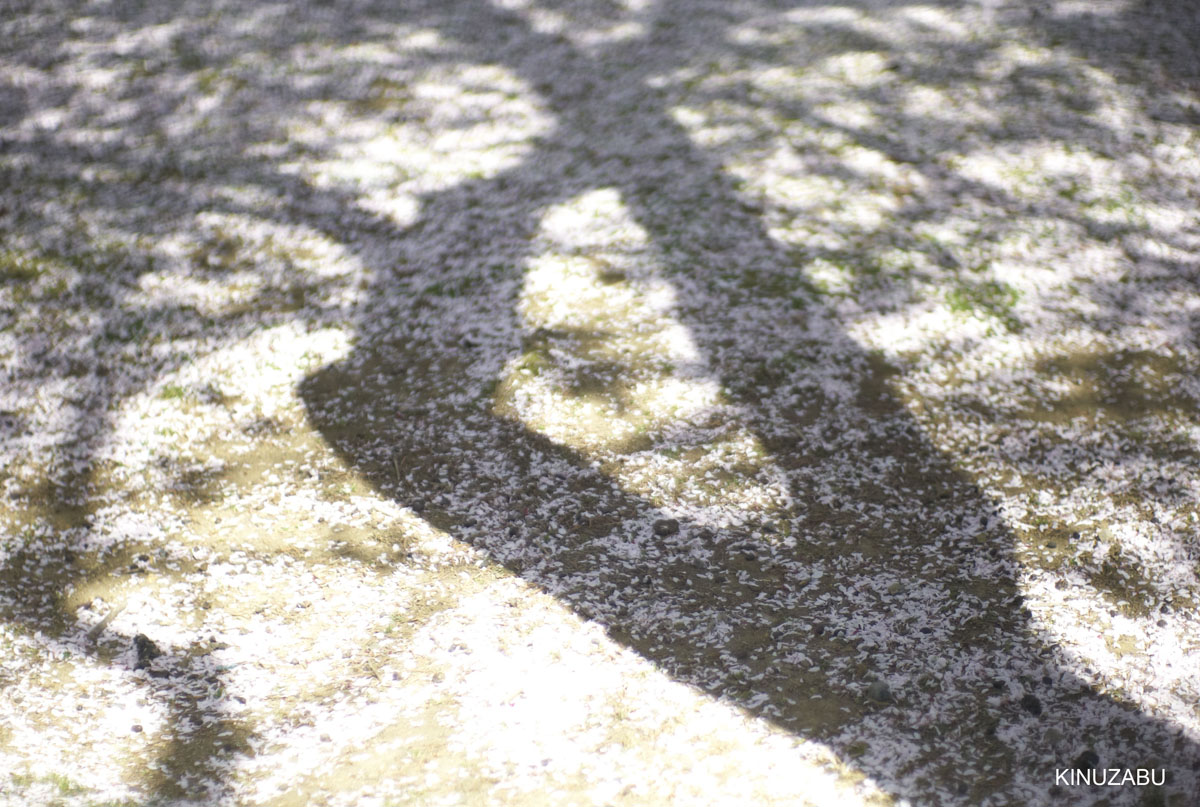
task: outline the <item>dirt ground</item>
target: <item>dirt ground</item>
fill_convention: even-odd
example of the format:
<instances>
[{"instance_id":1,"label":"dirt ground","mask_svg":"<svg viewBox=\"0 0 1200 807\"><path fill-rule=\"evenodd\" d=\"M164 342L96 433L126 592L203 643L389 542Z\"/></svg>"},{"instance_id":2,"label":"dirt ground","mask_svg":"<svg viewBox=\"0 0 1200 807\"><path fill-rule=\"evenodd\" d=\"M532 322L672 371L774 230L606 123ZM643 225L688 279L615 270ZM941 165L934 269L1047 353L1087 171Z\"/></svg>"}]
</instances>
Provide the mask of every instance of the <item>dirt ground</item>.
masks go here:
<instances>
[{"instance_id":1,"label":"dirt ground","mask_svg":"<svg viewBox=\"0 0 1200 807\"><path fill-rule=\"evenodd\" d=\"M1200 790L1200 456L1200 12L1181 2L728 2L711 0L181 2L8 2L0 29L0 805L79 805L1189 805ZM1133 785L1078 784L1077 772L1135 777Z\"/></svg>"}]
</instances>

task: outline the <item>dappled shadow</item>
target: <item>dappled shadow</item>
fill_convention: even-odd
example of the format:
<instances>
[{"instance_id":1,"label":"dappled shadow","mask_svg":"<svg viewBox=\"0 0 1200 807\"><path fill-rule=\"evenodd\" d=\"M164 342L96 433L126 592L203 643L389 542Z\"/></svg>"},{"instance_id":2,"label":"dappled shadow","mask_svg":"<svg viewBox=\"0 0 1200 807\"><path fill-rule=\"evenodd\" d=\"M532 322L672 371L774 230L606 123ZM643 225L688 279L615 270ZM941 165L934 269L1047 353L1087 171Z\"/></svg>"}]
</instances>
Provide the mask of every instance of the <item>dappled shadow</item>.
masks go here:
<instances>
[{"instance_id":1,"label":"dappled shadow","mask_svg":"<svg viewBox=\"0 0 1200 807\"><path fill-rule=\"evenodd\" d=\"M548 97L559 125L518 168L422 199L422 216L403 241L407 261L443 284L461 275L482 276L481 261L513 267L447 301L431 300L415 317L405 304L373 310L354 353L306 382L302 390L315 423L357 469L401 502L421 501L423 518L478 546L676 676L796 731L831 744L897 795L919 800L1034 804L1050 797L1054 771L1101 745L1107 765L1163 765L1175 771L1177 793L1192 787L1197 748L1166 725L1092 691L1033 623L1016 584L1011 534L993 504L927 440L888 391L888 366L820 324L820 312L746 289L727 295L715 292L724 273L787 277L800 269L740 199L728 179L649 92L629 92L668 67L648 49L686 35L683 10L663 6L644 41L594 62L561 39L526 32L496 47L491 34L520 28L521 18L481 4L461 4L442 28L481 59L503 60ZM673 313L687 326L735 410L787 477L790 508L747 513L733 528L687 519L663 526L680 508L621 490L584 455L556 444L511 417L497 416L459 339L465 318L480 333L505 335L527 352L540 333L513 316L521 307L517 269L533 258L542 212L598 188L614 188L664 260L661 275L680 289ZM843 399L821 394L818 378L835 356L851 394ZM665 452L707 435L695 427L687 434L659 435L653 450ZM807 359L789 367L772 364L780 339ZM559 389L566 398L621 391L614 381L597 390ZM478 242L487 254L447 256L445 249ZM396 475L391 457L404 456L409 470Z\"/></svg>"},{"instance_id":2,"label":"dappled shadow","mask_svg":"<svg viewBox=\"0 0 1200 807\"><path fill-rule=\"evenodd\" d=\"M1051 45L1066 45L1076 49L1090 60L1111 67L1134 80L1146 79L1146 70L1153 70L1158 74L1148 78L1165 79L1176 88L1195 90L1200 83L1200 12L1195 5L1184 0L1139 0L1127 3L1099 3L1094 7L1076 6L1050 12L1034 7L1032 30ZM1194 125L1200 124L1200 110L1179 105L1177 99L1161 98L1153 114L1173 122L1186 121Z\"/></svg>"},{"instance_id":3,"label":"dappled shadow","mask_svg":"<svg viewBox=\"0 0 1200 807\"><path fill-rule=\"evenodd\" d=\"M1022 196L956 165L984 145L1086 140L1097 152L1120 150L1123 135L1095 119L1103 98L1077 89L1072 64L1025 64L1010 70L955 121L935 105L985 79L996 56L988 42L959 38L905 47L859 17L862 5L757 4L714 10L667 2L626 14L632 33L608 27L606 5L546 4L544 20L477 1L446 6L269 8L185 19L173 8L116 2L91 18L114 27L94 67L130 68L126 90L77 126L32 122L73 103L59 93L0 82L0 125L21 129L3 141L6 184L51 177L0 218L44 260L81 264L83 280L61 293L16 258L3 265L18 304L95 312L83 338L70 343L20 342L10 365L13 380L87 378L76 416L55 438L71 460L49 468L44 486L17 490L14 499L44 503L43 519L80 507L71 542L87 546L86 499L104 485L90 451L102 444L118 405L190 360L188 341L209 336L208 350L293 318L315 328L346 312L321 285L239 236L196 225L197 213L249 216L270 225L299 224L356 250L371 282L354 312L359 347L303 384L304 403L323 436L376 487L539 586L677 678L826 744L897 796L940 803L1037 803L1049 797L1054 770L1093 750L1104 766L1167 766L1177 794L1196 787L1196 747L1170 724L1098 694L1030 617L1016 582L1015 536L993 502L941 451L892 395L891 367L836 326L831 311L848 298L875 312L903 311L921 285L947 284L951 304L993 320L1001 333L1026 327L1009 287L988 275L986 249L972 262L928 228L967 210L980 219L973 244L992 246L1046 218L1111 241L1128 237L1127 255L1158 241L1188 249L1186 234L1079 210L1076 178ZM611 188L650 246L635 261L675 291L670 309L699 352L692 373L726 391L718 405L675 431L646 415L644 429L595 453L525 422L510 371L544 372L558 400L637 412L639 385L681 369L606 350L611 330L532 326L519 315L527 263L549 248L540 230L547 210ZM420 53L428 65L499 64L537 95L546 120L499 170L487 165L413 194L412 219L381 214L350 181L302 178L294 165L330 159L360 135L333 116L334 140L304 141L259 102L305 121L322 102L398 125L423 112L371 57L330 59L297 79L270 66L304 64L306 43L400 47L389 27L435 30L447 44ZM166 800L227 791L226 774L254 730L203 704L222 676L198 654L146 686L171 704L173 726L202 725L168 742L150 793ZM139 237L187 242L178 273L206 279L259 273L263 282L237 306L216 315L174 302L123 311L156 274L170 283L176 269L97 247L94 229L64 226L56 193L65 191L90 225L120 225L104 211L142 207ZM56 591L112 578L137 563L133 546L86 568L33 542L5 559L5 617L68 639L80 630ZM767 456L726 467L714 491L779 482L777 501L713 513L627 484L622 474L635 460L666 476L655 456L701 465L713 446L743 431ZM777 198L737 157L774 148L780 119L818 192L803 201ZM787 72L835 65L842 55L878 55L878 72L852 89L831 82L826 97L789 91ZM148 330L181 343L131 377L92 360L105 344L136 346ZM43 27L38 70L67 58L72 38L64 22ZM208 496L204 473L167 460L161 469L194 496ZM439 127L465 135L496 117L490 109L469 109ZM91 650L100 662L129 666L131 635ZM678 108L703 109L728 131L709 139ZM598 284L620 288L645 279L598 264ZM824 287L807 270L821 261L844 272L845 285ZM204 85L220 88L212 120L193 105ZM88 272L120 277L121 295L89 288ZM1166 257L1162 271L1194 281L1194 265ZM1099 38L1077 47L1099 64L1112 52ZM1088 292L1117 327L1109 287ZM688 77L698 53L725 67ZM895 176L847 153L908 167ZM933 100L904 100L908 84L930 90ZM757 81L778 65L781 86ZM899 248L910 262L898 268L887 256ZM3 413L14 430L26 415Z\"/></svg>"}]
</instances>

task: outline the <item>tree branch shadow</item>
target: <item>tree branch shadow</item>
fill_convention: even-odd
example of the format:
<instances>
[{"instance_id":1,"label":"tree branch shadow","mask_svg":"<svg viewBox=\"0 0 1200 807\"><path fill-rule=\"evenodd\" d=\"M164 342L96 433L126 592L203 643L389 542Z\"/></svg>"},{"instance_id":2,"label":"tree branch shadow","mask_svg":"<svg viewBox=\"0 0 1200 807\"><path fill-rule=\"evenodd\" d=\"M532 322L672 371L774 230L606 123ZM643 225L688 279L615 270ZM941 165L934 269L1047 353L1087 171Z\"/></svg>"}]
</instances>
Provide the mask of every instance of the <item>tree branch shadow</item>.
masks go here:
<instances>
[{"instance_id":1,"label":"tree branch shadow","mask_svg":"<svg viewBox=\"0 0 1200 807\"><path fill-rule=\"evenodd\" d=\"M789 477L791 510L751 514L734 530L693 521L655 530L672 512L619 488L584 457L480 403L460 340L465 315L474 331L510 336L522 331L511 271L448 302L430 301L417 320L376 310L355 353L306 381L302 391L314 423L355 468L400 502L422 501L424 519L477 546L678 678L743 706L793 732L828 743L899 797L943 803L1038 803L1050 797L1055 772L1099 747L1104 765L1169 767L1186 793L1194 776L1197 748L1168 725L1093 691L1036 626L1020 595L1011 533L989 499L928 441L888 390L889 367L836 332L821 331L819 311L802 311L786 323L779 300L744 294L740 300L681 293L677 311L747 424ZM406 254L424 272L443 279L476 271L476 258L444 254L445 244L486 243L490 232L504 245L534 241L541 212L580 193L615 186L636 222L668 258L664 276L681 288L712 289L721 270L752 268L769 275L799 271L713 166L649 93L625 100L618 90L646 74L605 70L559 40L529 33L507 63L548 96L561 124L518 169L423 201L423 216L406 240ZM845 401L812 393L820 367L773 368L767 344L793 338L816 362L835 354L854 393ZM520 26L512 14L462 3L448 31L461 42ZM502 246L486 258L513 268L533 257L522 249ZM404 456L409 472L395 475L390 457ZM676 20L683 9L663 9L663 20Z\"/></svg>"},{"instance_id":2,"label":"tree branch shadow","mask_svg":"<svg viewBox=\"0 0 1200 807\"><path fill-rule=\"evenodd\" d=\"M1196 791L1196 746L1166 723L1092 691L1020 602L1012 533L987 497L936 448L889 392L890 367L835 328L815 303L800 309L750 284L719 292L731 277L754 275L788 288L804 283L794 253L776 242L723 169L698 147L646 83L724 38L737 15L697 15L685 4L664 3L639 19L647 35L595 57L560 35L535 33L520 15L476 2L407 12L456 43L455 57L506 66L542 95L559 122L514 169L423 196L420 221L404 229L356 208L353 193L315 189L284 175L276 161L225 152L222 137L185 137L169 144L186 156L182 172L135 152L114 157L83 145L74 152L5 143L8 155L27 147L29 161L61 157L64 182L99 163L159 185L166 230L203 200L210 210L246 211L197 192L212 156L227 162L221 179L258 185L288 199L284 212L339 241L348 239L346 218L377 247L370 260L375 286L359 318L359 345L346 360L311 377L303 391L312 419L329 442L377 488L404 503L424 502L424 516L551 594L666 671L800 735L824 741L897 796L935 801L1034 803L1045 799L1056 769L1095 749L1102 764L1168 766L1178 794ZM743 511L736 524L722 526L614 485L614 474L514 419L478 380L502 376L508 356L526 349L555 360L517 315L522 277L545 210L600 188L614 189L661 257L662 277L679 292L674 311L698 345L714 382L730 391L724 413L684 434L651 433L620 448L623 455L689 450L736 424L751 433L786 477L789 508ZM192 796L179 783L209 778L214 794L229 786L222 773L251 732L224 714L200 711L201 689L221 686L220 674L197 663L194 692L148 681L175 704L171 723L207 722L216 728L170 744L160 756L167 773L150 785L154 799L175 800ZM19 558L5 567L26 598L13 620L66 633L66 611L41 590L114 573L63 566L65 577L38 579ZM142 98L146 114L124 122L127 131L156 133L188 99ZM91 439L95 418L152 380L106 388L76 427L78 442ZM638 368L618 366L575 397L626 395ZM300 104L340 94L336 76L303 89L265 84ZM6 87L0 93L0 125L13 122L34 105L27 93ZM168 23L173 15L125 4L112 13L121 24ZM118 205L138 183L100 183L93 206ZM903 159L890 138L847 127L846 135ZM259 134L234 127L222 135L249 150ZM394 293L401 261L414 296ZM877 48L878 39L848 38L845 49ZM90 482L63 477L55 489L86 489ZM791 364L770 348L791 339ZM50 358L87 361L86 347ZM119 666L117 645L95 657ZM44 370L46 355L30 356L25 362Z\"/></svg>"}]
</instances>

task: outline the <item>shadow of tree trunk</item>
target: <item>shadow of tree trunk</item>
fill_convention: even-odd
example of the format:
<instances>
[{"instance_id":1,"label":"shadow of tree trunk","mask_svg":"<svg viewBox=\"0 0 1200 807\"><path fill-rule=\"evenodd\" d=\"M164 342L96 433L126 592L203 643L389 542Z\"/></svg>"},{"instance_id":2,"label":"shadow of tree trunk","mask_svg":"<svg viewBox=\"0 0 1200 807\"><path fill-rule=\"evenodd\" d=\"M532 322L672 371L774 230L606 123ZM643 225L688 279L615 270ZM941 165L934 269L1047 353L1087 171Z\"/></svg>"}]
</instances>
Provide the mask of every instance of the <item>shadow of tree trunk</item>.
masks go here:
<instances>
[{"instance_id":1,"label":"shadow of tree trunk","mask_svg":"<svg viewBox=\"0 0 1200 807\"><path fill-rule=\"evenodd\" d=\"M462 47L451 56L506 67L542 96L558 123L517 166L493 177L425 195L420 221L403 232L356 208L353 194L310 188L251 150L265 135L241 126L239 115L272 93L287 94L292 106L339 95L333 78L298 87L272 78L229 105L225 131L164 136L189 91L166 97L123 96L140 113L112 125L131 140L158 137L176 153L110 151L83 138L69 150L45 132L2 144L24 164L53 164L58 182L73 183L97 165L130 180L89 182L95 208L116 208L152 186L164 221L205 210L289 217L348 244L353 226L375 231L374 288L358 322L359 346L348 358L310 378L303 389L310 415L330 443L377 487L546 591L676 677L801 735L826 742L895 795L932 803L1040 803L1048 798L1056 769L1095 751L1099 765L1167 767L1175 794L1197 793L1197 748L1167 723L1094 693L1032 620L1020 597L1012 534L992 502L935 447L889 392L890 367L855 344L818 305L797 310L771 290L801 282L797 259L772 239L721 168L695 144L650 85L703 47L723 52L737 11L698 15L687 3L664 3L643 20L648 34L591 56L563 37L533 32L524 18L483 2L404 9ZM705 372L730 393L721 412L679 435L652 434L623 448L608 468L517 421L480 380L499 378L513 353L552 354L546 343L580 336L531 332L518 313L523 278L546 210L598 189L614 189L654 248L660 276L677 291L674 312L702 353ZM677 502L653 500L616 484L620 456L698 450L731 429L746 429L783 475L789 506L745 511L731 525L678 516ZM153 798L166 801L231 787L224 777L252 729L206 703L206 693L223 685L220 670L194 659L146 687L171 705L171 725L206 724L168 739L149 787ZM58 636L69 633L72 614L55 595L66 584L117 574L126 554L87 570L36 545L5 561L15 607L6 617ZM73 428L77 444L89 442L117 404L150 381L102 386ZM271 214L201 193L204 182L264 188L291 206ZM0 89L0 126L63 103L6 82ZM111 13L119 26L154 28L177 18L173 9L117 3ZM85 363L110 321L105 310L93 342L27 360L36 371L60 359ZM363 11L363 29L331 36L346 46L396 22L390 5L376 17ZM68 474L38 495L62 511L63 490L88 488L89 479ZM118 667L129 661L130 635L94 650L95 658ZM180 310L189 327L235 331L241 320L210 319ZM623 370L577 393L620 398ZM156 58L204 63L183 37ZM302 19L322 34L333 11L306 9ZM846 131L889 151L887 134ZM1113 38L1079 45L1099 61ZM281 39L292 47L302 36L289 29ZM857 32L861 50L880 44Z\"/></svg>"},{"instance_id":2,"label":"shadow of tree trunk","mask_svg":"<svg viewBox=\"0 0 1200 807\"><path fill-rule=\"evenodd\" d=\"M1017 586L1011 534L994 504L928 441L888 388L889 367L831 326L819 308L791 311L785 301L753 287L722 286L723 275L790 276L800 269L644 84L657 64L638 49L667 49L698 40L678 33L689 24L686 7L664 6L645 40L595 61L561 38L532 34L519 18L486 4L459 4L444 31L509 67L546 96L559 124L518 167L423 199L422 218L404 235L404 272L438 281L440 294L375 306L363 319L359 346L348 358L310 378L301 390L313 421L335 448L376 486L554 596L675 676L804 736L825 741L894 794L921 803L1040 803L1051 798L1055 771L1097 754L1103 767L1168 767L1177 793L1194 786L1197 748L1170 726L1092 691L1034 623ZM504 355L474 348L482 342L518 353L540 337L519 321L521 274L546 209L598 188L614 188L663 258L662 275L678 289L676 310L741 419L786 475L791 506L781 511L745 513L744 523L727 528L693 520L655 527L672 513L621 487L589 458L551 441L495 407L478 379L501 374ZM781 338L801 360L789 368L773 361ZM850 393L842 396L821 392L831 373ZM672 448L670 440L650 438L629 450ZM388 300L389 271L382 268L376 300Z\"/></svg>"}]
</instances>

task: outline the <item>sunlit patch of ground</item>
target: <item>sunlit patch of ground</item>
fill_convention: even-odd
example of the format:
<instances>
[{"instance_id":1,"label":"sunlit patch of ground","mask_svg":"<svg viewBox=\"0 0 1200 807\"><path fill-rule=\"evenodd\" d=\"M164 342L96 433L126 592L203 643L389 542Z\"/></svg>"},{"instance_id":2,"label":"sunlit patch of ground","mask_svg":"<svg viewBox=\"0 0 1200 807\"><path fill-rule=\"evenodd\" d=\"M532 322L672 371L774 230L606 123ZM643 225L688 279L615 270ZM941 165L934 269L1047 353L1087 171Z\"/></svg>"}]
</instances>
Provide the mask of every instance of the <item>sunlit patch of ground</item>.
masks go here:
<instances>
[{"instance_id":1,"label":"sunlit patch of ground","mask_svg":"<svg viewBox=\"0 0 1200 807\"><path fill-rule=\"evenodd\" d=\"M1184 3L914 5L866 2L793 7L715 2L140 4L18 2L0 21L0 797L3 804L1085 804L1184 805L1200 785L1199 421L1200 101L1193 37L1200 20ZM1052 771L1088 763L1169 768L1163 788L1056 789Z\"/></svg>"}]
</instances>

